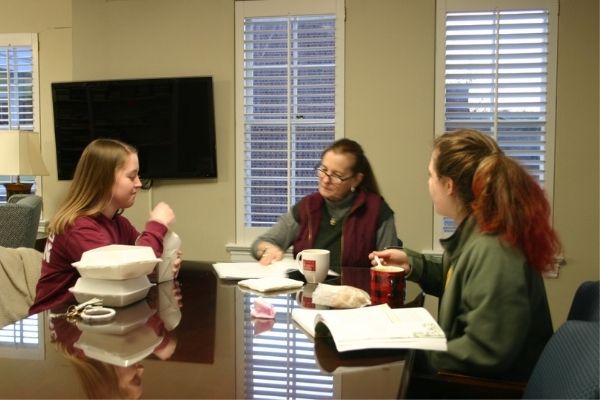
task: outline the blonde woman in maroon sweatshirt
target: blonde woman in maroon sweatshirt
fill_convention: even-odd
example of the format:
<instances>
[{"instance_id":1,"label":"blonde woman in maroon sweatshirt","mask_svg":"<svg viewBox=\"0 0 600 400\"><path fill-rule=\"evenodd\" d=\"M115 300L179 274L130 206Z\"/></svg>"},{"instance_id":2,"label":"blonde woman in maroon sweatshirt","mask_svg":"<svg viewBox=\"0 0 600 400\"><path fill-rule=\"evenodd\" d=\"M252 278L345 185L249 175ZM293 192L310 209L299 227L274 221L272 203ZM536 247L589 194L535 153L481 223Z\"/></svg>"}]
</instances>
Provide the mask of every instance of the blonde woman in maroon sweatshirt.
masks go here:
<instances>
[{"instance_id":1,"label":"blonde woman in maroon sweatshirt","mask_svg":"<svg viewBox=\"0 0 600 400\"><path fill-rule=\"evenodd\" d=\"M67 288L74 286L79 276L78 270L70 264L79 260L85 251L112 244L151 246L158 258L162 254L164 237L176 217L173 211L165 202L158 203L150 213L150 217L141 233L122 215L123 210L132 206L141 185L139 175L139 162L136 149L120 141L109 139L97 139L90 143L84 150L75 170L75 174L64 203L51 221L42 263L41 275L36 288L36 298L29 310L31 314L40 312L59 304L75 300ZM181 257L174 263L175 275L180 268Z\"/></svg>"}]
</instances>

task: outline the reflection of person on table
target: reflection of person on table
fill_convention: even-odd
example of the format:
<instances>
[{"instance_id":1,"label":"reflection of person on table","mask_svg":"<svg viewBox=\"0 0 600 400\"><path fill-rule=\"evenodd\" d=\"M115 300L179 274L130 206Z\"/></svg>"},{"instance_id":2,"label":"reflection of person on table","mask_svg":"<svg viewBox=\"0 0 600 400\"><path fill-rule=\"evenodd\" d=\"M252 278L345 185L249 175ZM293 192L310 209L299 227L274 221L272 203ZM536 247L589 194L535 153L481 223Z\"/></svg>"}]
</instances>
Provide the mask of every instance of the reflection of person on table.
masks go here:
<instances>
[{"instance_id":1,"label":"reflection of person on table","mask_svg":"<svg viewBox=\"0 0 600 400\"><path fill-rule=\"evenodd\" d=\"M330 267L339 272L340 266L370 267L368 255L372 250L398 245L393 212L381 196L379 188L369 162L361 146L355 141L348 139L339 139L323 151L320 163L316 170L319 181L318 191L301 199L289 212L281 216L276 224L255 240L252 246L252 253L264 266L281 259L289 246L294 245L294 254L309 248L330 249Z\"/></svg>"},{"instance_id":2,"label":"reflection of person on table","mask_svg":"<svg viewBox=\"0 0 600 400\"><path fill-rule=\"evenodd\" d=\"M550 207L542 189L523 167L503 153L492 138L477 131L461 130L438 137L435 141L429 168L429 189L436 212L452 219L458 224L457 232L440 242L445 251L440 263L414 251L389 250L373 252L370 257L378 256L387 264L403 265L408 271L407 279L418 282L425 292L439 297L439 322L448 337L448 352L426 352L421 360L429 370L445 369L469 374L507 377L528 376L553 330L541 271L548 269L560 248L560 243L550 224Z\"/></svg>"},{"instance_id":3,"label":"reflection of person on table","mask_svg":"<svg viewBox=\"0 0 600 400\"><path fill-rule=\"evenodd\" d=\"M79 377L88 398L120 398L137 399L142 397L142 378L144 367L141 361L126 367L103 362L86 356L84 352L75 346L80 337L82 332L74 322L70 322L65 318L50 318L50 326L51 340L63 353L65 357L71 362ZM153 349L152 354L160 360L167 360L173 355L177 346L177 334L167 329L157 311L145 322L144 326L150 328L157 336L162 338L159 344ZM180 300L181 296L178 284L174 286L173 295ZM153 308L152 304L148 304Z\"/></svg>"},{"instance_id":4,"label":"reflection of person on table","mask_svg":"<svg viewBox=\"0 0 600 400\"><path fill-rule=\"evenodd\" d=\"M79 260L85 251L111 244L151 246L158 258L163 250L163 239L169 227L175 220L174 211L166 204L161 202L154 207L143 232L139 233L134 227L122 214L123 210L133 205L141 184L138 174L139 166L137 152L133 147L113 139L97 139L86 147L78 163L65 201L52 220L42 262L42 272L36 288L36 299L30 309L32 314L74 299L68 288L74 286L79 276L78 270L70 264ZM175 262L173 268L176 276L181 263L180 256Z\"/></svg>"},{"instance_id":5,"label":"reflection of person on table","mask_svg":"<svg viewBox=\"0 0 600 400\"><path fill-rule=\"evenodd\" d=\"M75 325L70 323L64 318L50 319L51 340L61 350L66 359L70 361L80 380L87 398L95 399L110 398L140 399L142 395L142 376L145 369L141 363L136 363L126 367L114 365L86 357L83 351L74 346L82 333Z\"/></svg>"}]
</instances>

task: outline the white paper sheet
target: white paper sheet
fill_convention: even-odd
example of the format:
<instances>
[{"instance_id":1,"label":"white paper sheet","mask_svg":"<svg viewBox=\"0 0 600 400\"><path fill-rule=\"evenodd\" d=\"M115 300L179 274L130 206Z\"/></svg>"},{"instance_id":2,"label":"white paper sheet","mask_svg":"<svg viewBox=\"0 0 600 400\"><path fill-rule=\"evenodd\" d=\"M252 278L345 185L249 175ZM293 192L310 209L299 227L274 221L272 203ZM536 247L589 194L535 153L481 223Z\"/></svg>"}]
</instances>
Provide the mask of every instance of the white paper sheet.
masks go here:
<instances>
[{"instance_id":1,"label":"white paper sheet","mask_svg":"<svg viewBox=\"0 0 600 400\"><path fill-rule=\"evenodd\" d=\"M294 260L285 259L266 266L261 265L259 262L247 262L225 263L215 263L213 266L219 278L232 280L271 277L286 277L288 271L298 269Z\"/></svg>"},{"instance_id":2,"label":"white paper sheet","mask_svg":"<svg viewBox=\"0 0 600 400\"><path fill-rule=\"evenodd\" d=\"M305 284L301 281L280 277L266 277L268 278L248 279L242 280L238 282L238 285L248 288L255 291L264 292L289 289L302 287Z\"/></svg>"}]
</instances>

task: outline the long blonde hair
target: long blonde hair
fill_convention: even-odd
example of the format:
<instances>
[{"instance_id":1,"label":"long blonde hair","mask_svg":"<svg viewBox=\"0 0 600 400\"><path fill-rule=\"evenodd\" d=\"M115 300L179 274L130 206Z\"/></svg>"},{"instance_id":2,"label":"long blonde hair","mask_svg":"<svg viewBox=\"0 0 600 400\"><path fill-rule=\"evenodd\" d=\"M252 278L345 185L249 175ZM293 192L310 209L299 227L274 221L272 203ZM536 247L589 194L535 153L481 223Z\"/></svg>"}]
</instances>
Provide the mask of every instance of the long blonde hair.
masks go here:
<instances>
[{"instance_id":1,"label":"long blonde hair","mask_svg":"<svg viewBox=\"0 0 600 400\"><path fill-rule=\"evenodd\" d=\"M81 332L77 326L63 318L50 318L50 340L64 357L72 366L80 380L87 399L131 398L128 390L124 387L121 384L117 370L117 366L100 361L94 359L86 356L74 347L76 341L80 338Z\"/></svg>"},{"instance_id":2,"label":"long blonde hair","mask_svg":"<svg viewBox=\"0 0 600 400\"><path fill-rule=\"evenodd\" d=\"M66 349L63 349L64 357L70 361L79 378L87 398L92 399L98 399L119 398L124 399L129 398L127 391L120 386L119 378L114 365L109 364L89 358L81 358L69 353Z\"/></svg>"},{"instance_id":3,"label":"long blonde hair","mask_svg":"<svg viewBox=\"0 0 600 400\"><path fill-rule=\"evenodd\" d=\"M136 154L137 150L133 147L120 141L112 139L96 139L86 146L79 160L65 201L56 214L50 224L49 229L51 233L61 234L74 222L77 217L84 215L97 215L110 202L115 178L115 172L125 164L130 154Z\"/></svg>"}]
</instances>

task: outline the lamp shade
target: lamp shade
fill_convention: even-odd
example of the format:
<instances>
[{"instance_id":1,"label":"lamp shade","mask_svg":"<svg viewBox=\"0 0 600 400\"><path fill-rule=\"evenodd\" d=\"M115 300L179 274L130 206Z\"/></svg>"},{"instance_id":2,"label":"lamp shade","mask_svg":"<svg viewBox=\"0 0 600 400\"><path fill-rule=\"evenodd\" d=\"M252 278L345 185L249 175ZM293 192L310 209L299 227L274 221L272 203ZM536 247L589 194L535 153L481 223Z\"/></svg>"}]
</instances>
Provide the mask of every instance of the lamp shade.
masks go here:
<instances>
[{"instance_id":1,"label":"lamp shade","mask_svg":"<svg viewBox=\"0 0 600 400\"><path fill-rule=\"evenodd\" d=\"M0 131L0 175L19 176L34 176L49 175L48 171L42 159L39 149L38 140L39 134L29 131L8 130L4 131Z\"/></svg>"}]
</instances>

